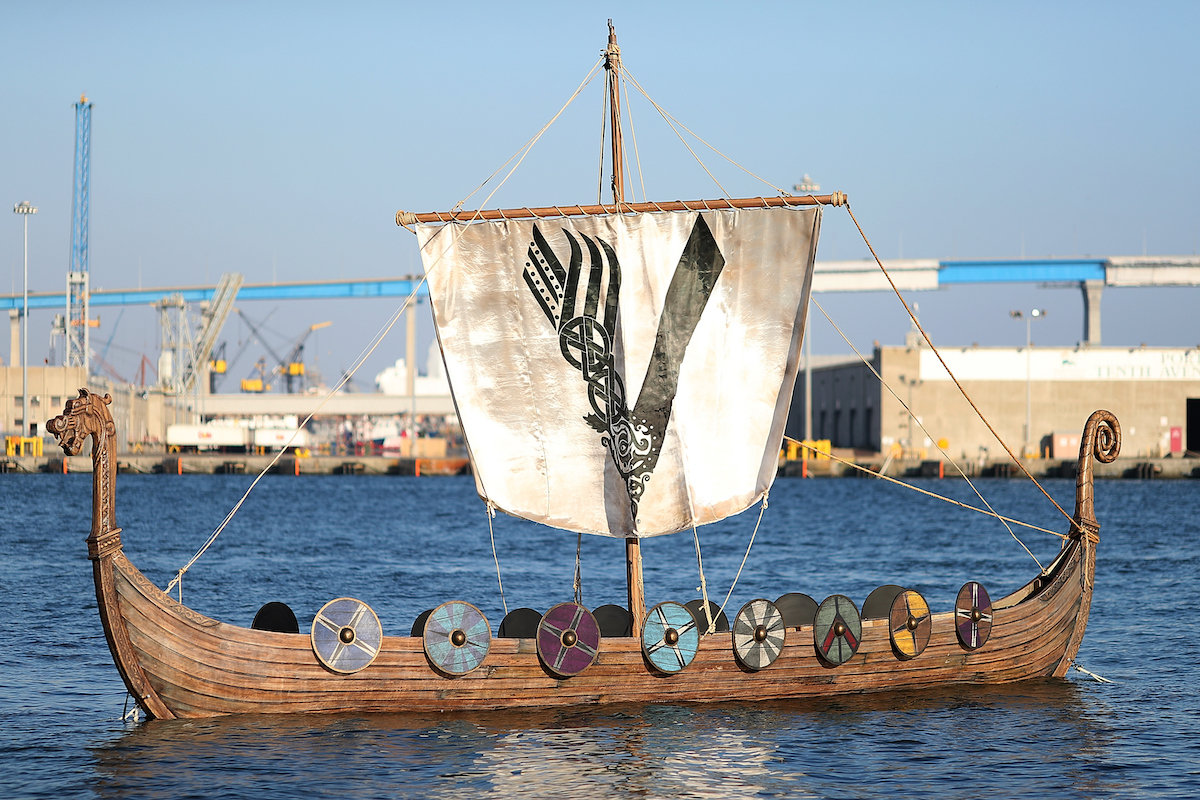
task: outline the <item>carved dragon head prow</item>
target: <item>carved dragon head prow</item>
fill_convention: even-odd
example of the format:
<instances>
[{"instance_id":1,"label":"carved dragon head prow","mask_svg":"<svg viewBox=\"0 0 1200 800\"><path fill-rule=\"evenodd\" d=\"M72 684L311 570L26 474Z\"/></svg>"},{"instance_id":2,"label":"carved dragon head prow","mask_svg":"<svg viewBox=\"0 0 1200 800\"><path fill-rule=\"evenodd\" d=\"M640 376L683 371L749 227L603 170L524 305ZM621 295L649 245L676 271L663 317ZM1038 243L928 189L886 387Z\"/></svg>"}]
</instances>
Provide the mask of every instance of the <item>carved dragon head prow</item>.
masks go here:
<instances>
[{"instance_id":1,"label":"carved dragon head prow","mask_svg":"<svg viewBox=\"0 0 1200 800\"><path fill-rule=\"evenodd\" d=\"M106 394L102 397L84 388L80 388L78 398L67 400L63 414L46 422L46 430L57 438L64 452L70 456L78 455L88 436L95 435L98 440L104 435L111 436L115 434L115 427L107 407L112 401L111 395Z\"/></svg>"},{"instance_id":2,"label":"carved dragon head prow","mask_svg":"<svg viewBox=\"0 0 1200 800\"><path fill-rule=\"evenodd\" d=\"M93 473L92 530L87 540L90 560L99 560L107 557L121 549L120 532L115 519L115 425L108 408L112 401L111 395L99 396L82 387L78 397L67 401L63 414L46 422L46 429L57 438L64 452L69 456L78 455L89 435L94 437L92 451Z\"/></svg>"},{"instance_id":3,"label":"carved dragon head prow","mask_svg":"<svg viewBox=\"0 0 1200 800\"><path fill-rule=\"evenodd\" d=\"M1096 519L1094 508L1094 489L1093 460L1103 463L1111 463L1118 457L1121 445L1121 428L1116 416L1107 410L1097 410L1089 418L1082 433L1077 473L1076 505L1072 535L1075 539L1084 534L1094 544L1099 541L1099 523Z\"/></svg>"}]
</instances>

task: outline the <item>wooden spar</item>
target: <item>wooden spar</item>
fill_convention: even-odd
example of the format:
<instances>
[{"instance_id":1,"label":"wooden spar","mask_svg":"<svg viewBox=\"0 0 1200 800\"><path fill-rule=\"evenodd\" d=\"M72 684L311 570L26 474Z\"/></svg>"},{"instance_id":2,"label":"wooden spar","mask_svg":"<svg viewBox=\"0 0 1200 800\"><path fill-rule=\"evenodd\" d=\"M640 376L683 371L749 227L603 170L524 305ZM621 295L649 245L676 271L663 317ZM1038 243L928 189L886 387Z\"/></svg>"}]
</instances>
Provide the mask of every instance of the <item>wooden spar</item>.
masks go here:
<instances>
[{"instance_id":1,"label":"wooden spar","mask_svg":"<svg viewBox=\"0 0 1200 800\"><path fill-rule=\"evenodd\" d=\"M624 160L620 98L620 52L612 20L608 19L608 44L605 52L611 132L612 174L611 185L614 204L618 208L624 205ZM646 614L642 561L639 538L629 536L626 540L627 594L628 606L632 619L632 631L642 631Z\"/></svg>"},{"instance_id":2,"label":"wooden spar","mask_svg":"<svg viewBox=\"0 0 1200 800\"><path fill-rule=\"evenodd\" d=\"M640 551L640 540L634 536L625 539L626 545L628 604L634 631L641 631L645 621L646 613L642 563Z\"/></svg>"},{"instance_id":3,"label":"wooden spar","mask_svg":"<svg viewBox=\"0 0 1200 800\"><path fill-rule=\"evenodd\" d=\"M846 193L835 192L827 195L784 196L702 200L586 205L492 209L413 213L401 210L396 213L396 223L401 226L422 223L488 221L492 220L592 216L623 213L694 211L824 205L839 206L849 204Z\"/></svg>"},{"instance_id":4,"label":"wooden spar","mask_svg":"<svg viewBox=\"0 0 1200 800\"><path fill-rule=\"evenodd\" d=\"M612 20L608 19L608 44L605 54L605 68L607 72L608 98L610 114L612 161L612 191L614 202L618 206L624 203L624 161L620 96L620 52Z\"/></svg>"}]
</instances>

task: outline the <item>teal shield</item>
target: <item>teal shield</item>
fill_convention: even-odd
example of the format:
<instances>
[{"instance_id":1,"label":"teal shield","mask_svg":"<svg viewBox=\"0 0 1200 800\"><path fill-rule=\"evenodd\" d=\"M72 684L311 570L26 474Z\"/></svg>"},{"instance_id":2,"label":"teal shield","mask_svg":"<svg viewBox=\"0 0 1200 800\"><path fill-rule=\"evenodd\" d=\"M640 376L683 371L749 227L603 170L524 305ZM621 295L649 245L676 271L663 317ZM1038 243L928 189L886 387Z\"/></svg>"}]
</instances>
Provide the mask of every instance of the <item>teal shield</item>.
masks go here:
<instances>
[{"instance_id":1,"label":"teal shield","mask_svg":"<svg viewBox=\"0 0 1200 800\"><path fill-rule=\"evenodd\" d=\"M643 653L653 666L663 672L674 673L683 670L694 658L698 649L699 635L694 618L689 610L681 604L670 602L663 602L650 609L643 627L641 639Z\"/></svg>"},{"instance_id":2,"label":"teal shield","mask_svg":"<svg viewBox=\"0 0 1200 800\"><path fill-rule=\"evenodd\" d=\"M431 612L424 626L423 639L424 650L432 665L439 671L452 676L465 675L481 665L490 649L491 633L489 622L481 611L470 603L459 601L450 601L440 605Z\"/></svg>"}]
</instances>

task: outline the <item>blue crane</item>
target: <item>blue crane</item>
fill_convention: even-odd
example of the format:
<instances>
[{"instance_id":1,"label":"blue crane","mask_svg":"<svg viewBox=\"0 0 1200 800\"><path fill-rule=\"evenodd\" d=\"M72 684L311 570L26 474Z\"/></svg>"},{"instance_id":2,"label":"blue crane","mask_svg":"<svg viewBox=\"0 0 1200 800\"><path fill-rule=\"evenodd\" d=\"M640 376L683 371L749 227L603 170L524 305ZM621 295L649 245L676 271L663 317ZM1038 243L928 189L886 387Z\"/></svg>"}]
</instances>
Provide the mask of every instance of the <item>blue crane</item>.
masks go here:
<instances>
[{"instance_id":1,"label":"blue crane","mask_svg":"<svg viewBox=\"0 0 1200 800\"><path fill-rule=\"evenodd\" d=\"M82 94L79 101L75 104L76 124L73 182L72 243L67 285L64 364L68 366L89 366L89 302L88 229L90 186L90 136L92 103Z\"/></svg>"}]
</instances>

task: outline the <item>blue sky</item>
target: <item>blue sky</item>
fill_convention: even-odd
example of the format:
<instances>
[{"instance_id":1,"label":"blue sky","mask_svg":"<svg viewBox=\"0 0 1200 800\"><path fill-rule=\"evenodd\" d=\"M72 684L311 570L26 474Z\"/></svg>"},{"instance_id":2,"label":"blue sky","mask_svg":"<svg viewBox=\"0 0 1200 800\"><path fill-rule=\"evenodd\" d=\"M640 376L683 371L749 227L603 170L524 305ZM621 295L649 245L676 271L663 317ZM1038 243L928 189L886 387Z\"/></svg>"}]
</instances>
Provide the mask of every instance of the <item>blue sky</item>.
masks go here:
<instances>
[{"instance_id":1,"label":"blue sky","mask_svg":"<svg viewBox=\"0 0 1200 800\"><path fill-rule=\"evenodd\" d=\"M599 56L608 16L615 20L626 66L661 105L728 155L779 186L789 187L805 175L850 194L857 215L883 257L974 258L1195 253L1200 232L1200 160L1197 156L1200 5L1119 4L483 3L449 4L10 4L0 10L0 197L40 206L30 226L30 288L61 290L69 258L74 102L83 91L94 101L90 269L94 288L207 283L234 269L253 282L402 275L418 271L414 238L393 224L394 211L448 209L492 172L557 110ZM1022 343L1023 326L1008 319L1009 308L1046 307L1052 312L1033 334L1038 344L1073 344L1082 334L1079 290L1018 285L951 289L914 295L935 340L954 345ZM561 204L595 199L602 81L595 81L551 131L491 205ZM1105 344L1197 345L1200 341L1198 289L1108 290L1103 301ZM334 320L312 343L327 374L348 365L393 306L383 301L284 304L270 318L278 346L315 321ZM632 110L650 198L713 197L721 194L644 101L635 97ZM858 346L900 342L908 325L898 304L873 294L823 299ZM141 352L156 356L157 326L150 309L128 309L116 329L110 361L129 378ZM844 211L828 211L819 259L867 255ZM21 229L16 215L0 227L0 292L21 289ZM732 195L755 195L771 191L710 153L705 160ZM402 325L367 366L362 384L403 351ZM32 315L30 356L44 357L51 314ZM822 322L813 328L816 353L848 350ZM96 339L107 341L119 311L105 309ZM251 316L266 317L272 304L244 304ZM232 322L225 335L233 348L240 333ZM421 359L431 330L422 325ZM235 368L248 373L254 354Z\"/></svg>"}]
</instances>

